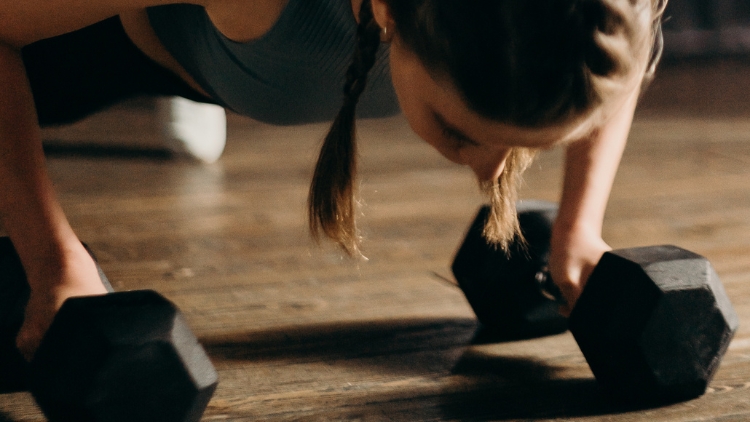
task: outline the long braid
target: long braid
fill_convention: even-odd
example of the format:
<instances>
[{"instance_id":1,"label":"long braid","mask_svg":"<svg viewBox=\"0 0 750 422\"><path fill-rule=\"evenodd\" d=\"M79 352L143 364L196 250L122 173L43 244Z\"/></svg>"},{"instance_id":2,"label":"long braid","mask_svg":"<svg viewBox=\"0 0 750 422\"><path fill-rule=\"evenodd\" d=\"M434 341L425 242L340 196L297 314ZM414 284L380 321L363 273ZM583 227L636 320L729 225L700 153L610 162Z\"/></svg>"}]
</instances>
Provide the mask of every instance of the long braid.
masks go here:
<instances>
[{"instance_id":1,"label":"long braid","mask_svg":"<svg viewBox=\"0 0 750 422\"><path fill-rule=\"evenodd\" d=\"M315 239L319 240L321 231L328 237L340 244L347 253L354 255L359 253L359 240L355 219L356 210L354 181L356 177L357 153L355 138L355 127L356 105L366 86L368 73L375 64L377 51L380 43L380 28L374 18L370 0L364 0L359 13L360 22L357 31L357 43L352 62L347 71L343 104L326 137L318 158L308 197L308 214L310 231Z\"/></svg>"}]
</instances>

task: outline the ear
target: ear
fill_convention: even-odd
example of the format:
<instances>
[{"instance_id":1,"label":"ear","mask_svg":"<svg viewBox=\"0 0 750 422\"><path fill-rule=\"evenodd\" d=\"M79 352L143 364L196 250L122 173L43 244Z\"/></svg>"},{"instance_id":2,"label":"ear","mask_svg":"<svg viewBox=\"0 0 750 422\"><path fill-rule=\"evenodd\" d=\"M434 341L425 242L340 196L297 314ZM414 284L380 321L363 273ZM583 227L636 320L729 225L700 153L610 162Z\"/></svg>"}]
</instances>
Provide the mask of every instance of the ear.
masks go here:
<instances>
[{"instance_id":1,"label":"ear","mask_svg":"<svg viewBox=\"0 0 750 422\"><path fill-rule=\"evenodd\" d=\"M373 13L375 19L378 24L381 28L385 28L388 31L395 31L395 24L391 14L390 9L386 0L371 0Z\"/></svg>"}]
</instances>

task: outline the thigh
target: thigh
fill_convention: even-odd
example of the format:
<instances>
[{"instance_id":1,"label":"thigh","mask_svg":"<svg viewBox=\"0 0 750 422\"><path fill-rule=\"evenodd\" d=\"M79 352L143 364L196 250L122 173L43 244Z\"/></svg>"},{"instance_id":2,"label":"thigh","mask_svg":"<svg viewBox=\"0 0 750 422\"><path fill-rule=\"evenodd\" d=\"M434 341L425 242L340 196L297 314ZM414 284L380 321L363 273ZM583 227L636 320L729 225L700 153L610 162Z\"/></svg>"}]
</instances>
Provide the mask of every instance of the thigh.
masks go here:
<instances>
[{"instance_id":1,"label":"thigh","mask_svg":"<svg viewBox=\"0 0 750 422\"><path fill-rule=\"evenodd\" d=\"M70 123L122 100L139 95L176 95L203 102L212 102L195 91L181 79L146 56L127 37L118 17L113 17L77 31L37 42L23 48L22 54L41 126Z\"/></svg>"}]
</instances>

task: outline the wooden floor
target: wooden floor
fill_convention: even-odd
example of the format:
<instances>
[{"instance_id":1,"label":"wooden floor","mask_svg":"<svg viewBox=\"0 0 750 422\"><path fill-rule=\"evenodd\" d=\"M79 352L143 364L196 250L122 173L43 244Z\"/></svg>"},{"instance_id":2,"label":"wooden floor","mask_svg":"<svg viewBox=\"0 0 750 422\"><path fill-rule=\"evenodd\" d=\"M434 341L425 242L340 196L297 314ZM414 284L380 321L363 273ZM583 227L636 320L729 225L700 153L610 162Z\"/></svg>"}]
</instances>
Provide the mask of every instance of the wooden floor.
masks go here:
<instances>
[{"instance_id":1,"label":"wooden floor","mask_svg":"<svg viewBox=\"0 0 750 422\"><path fill-rule=\"evenodd\" d=\"M717 269L741 318L741 326L707 394L699 399L662 408L631 410L612 407L600 396L589 369L569 334L503 344L471 345L477 324L461 292L451 283L450 261L481 199L469 170L450 164L413 136L400 118L361 124L361 187L365 261L350 261L331 245L315 246L306 234L304 210L307 185L324 126L273 128L230 115L228 150L218 164L203 166L150 154L50 154L49 167L68 215L79 236L93 248L116 289L156 289L180 305L219 371L221 382L203 420L396 420L750 421L750 63L684 63L665 67L644 100L609 205L603 237L615 248L671 242L709 257ZM522 197L555 200L559 194L561 151L545 152L528 174ZM27 394L0 395L0 421L44 420Z\"/></svg>"}]
</instances>

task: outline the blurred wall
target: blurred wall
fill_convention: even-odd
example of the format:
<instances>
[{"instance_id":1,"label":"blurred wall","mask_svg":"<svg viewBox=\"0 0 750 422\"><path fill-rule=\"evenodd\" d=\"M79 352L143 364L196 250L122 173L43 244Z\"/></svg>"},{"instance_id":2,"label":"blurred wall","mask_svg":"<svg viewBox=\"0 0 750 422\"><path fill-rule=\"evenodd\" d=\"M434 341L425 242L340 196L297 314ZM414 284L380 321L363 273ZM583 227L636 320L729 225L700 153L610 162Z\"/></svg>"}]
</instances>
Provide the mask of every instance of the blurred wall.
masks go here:
<instances>
[{"instance_id":1,"label":"blurred wall","mask_svg":"<svg viewBox=\"0 0 750 422\"><path fill-rule=\"evenodd\" d=\"M750 0L669 0L665 15L664 29L665 45L665 56L674 58L687 57L740 55L750 55Z\"/></svg>"}]
</instances>

